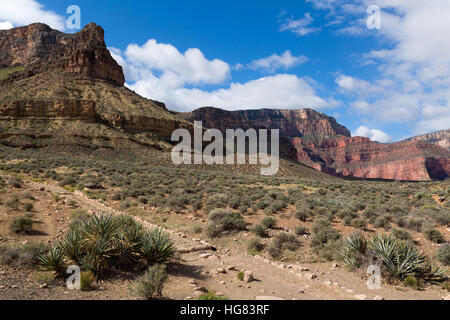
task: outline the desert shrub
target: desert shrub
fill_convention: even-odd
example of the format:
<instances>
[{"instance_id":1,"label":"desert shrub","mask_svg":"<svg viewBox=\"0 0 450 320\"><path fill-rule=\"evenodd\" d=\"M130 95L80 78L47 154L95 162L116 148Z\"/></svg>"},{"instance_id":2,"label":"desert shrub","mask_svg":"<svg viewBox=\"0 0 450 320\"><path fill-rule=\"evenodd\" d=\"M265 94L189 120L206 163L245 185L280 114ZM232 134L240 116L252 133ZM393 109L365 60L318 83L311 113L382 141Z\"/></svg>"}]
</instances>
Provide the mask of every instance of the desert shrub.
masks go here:
<instances>
[{"instance_id":1,"label":"desert shrub","mask_svg":"<svg viewBox=\"0 0 450 320\"><path fill-rule=\"evenodd\" d=\"M357 233L350 236L349 238L345 239L342 248L338 251L336 255L340 261L342 261L347 268L351 270L355 270L359 268L363 264L365 255L367 254L368 244L366 238L361 233Z\"/></svg>"},{"instance_id":2,"label":"desert shrub","mask_svg":"<svg viewBox=\"0 0 450 320\"><path fill-rule=\"evenodd\" d=\"M33 210L34 206L32 203L23 203L23 208L28 212L29 212Z\"/></svg>"},{"instance_id":3,"label":"desert shrub","mask_svg":"<svg viewBox=\"0 0 450 320\"><path fill-rule=\"evenodd\" d=\"M412 240L412 237L410 233L405 230L401 229L393 229L391 232L392 236L397 239L399 240L410 241Z\"/></svg>"},{"instance_id":4,"label":"desert shrub","mask_svg":"<svg viewBox=\"0 0 450 320\"><path fill-rule=\"evenodd\" d=\"M93 289L93 283L95 279L95 277L91 272L87 271L88 272L81 272L80 279L80 289L83 291L88 291Z\"/></svg>"},{"instance_id":5,"label":"desert shrub","mask_svg":"<svg viewBox=\"0 0 450 320\"><path fill-rule=\"evenodd\" d=\"M161 229L157 228L150 232L146 233L142 236L142 240L139 251L145 261L150 265L155 264L159 264L164 263L171 260L174 256L175 252L175 248L173 243L170 239L168 234ZM137 238L136 242L140 240ZM136 237L139 238L140 234Z\"/></svg>"},{"instance_id":6,"label":"desert shrub","mask_svg":"<svg viewBox=\"0 0 450 320\"><path fill-rule=\"evenodd\" d=\"M31 242L24 244L0 244L0 264L7 265L13 265L17 264L22 266L27 265L31 266L38 263L38 256L45 253L48 249L46 245L41 242Z\"/></svg>"},{"instance_id":7,"label":"desert shrub","mask_svg":"<svg viewBox=\"0 0 450 320\"><path fill-rule=\"evenodd\" d=\"M249 253L252 254L258 253L262 251L263 250L265 246L264 243L261 242L260 238L256 237L254 237L248 241L247 248Z\"/></svg>"},{"instance_id":8,"label":"desert shrub","mask_svg":"<svg viewBox=\"0 0 450 320\"><path fill-rule=\"evenodd\" d=\"M69 230L60 241L54 244L47 254L39 256L41 264L47 269L57 272L61 272L66 264L75 264L80 265L83 271L89 271L97 277L101 277L117 269L126 269L147 266L160 263L165 263L173 258L175 251L174 246L167 233L158 228L151 231L145 231L142 225L129 216L98 216L93 215L86 221L70 224Z\"/></svg>"},{"instance_id":9,"label":"desert shrub","mask_svg":"<svg viewBox=\"0 0 450 320\"><path fill-rule=\"evenodd\" d=\"M268 237L267 230L268 229L264 226L260 224L258 224L253 227L251 231L255 233L258 236L262 238Z\"/></svg>"},{"instance_id":10,"label":"desert shrub","mask_svg":"<svg viewBox=\"0 0 450 320\"><path fill-rule=\"evenodd\" d=\"M365 261L369 261L373 264L380 265L389 276L400 279L404 279L409 276L418 276L436 278L442 277L444 270L439 268L434 267L426 261L425 257L421 256L412 244L408 242L398 240L391 236L379 235L375 235L368 241L362 234L358 233L345 240L342 249L337 252L338 258L351 270L358 269Z\"/></svg>"},{"instance_id":11,"label":"desert shrub","mask_svg":"<svg viewBox=\"0 0 450 320\"><path fill-rule=\"evenodd\" d=\"M331 227L331 223L325 219L318 219L313 225L312 229L314 236L311 242L311 246L317 251L323 248L329 243L339 240L340 236L339 232Z\"/></svg>"},{"instance_id":12,"label":"desert shrub","mask_svg":"<svg viewBox=\"0 0 450 320\"><path fill-rule=\"evenodd\" d=\"M204 230L199 226L197 225L192 227L192 232L195 234L199 234Z\"/></svg>"},{"instance_id":13,"label":"desert shrub","mask_svg":"<svg viewBox=\"0 0 450 320\"><path fill-rule=\"evenodd\" d=\"M300 243L297 238L294 234L283 232L279 232L275 237L272 242L275 247L283 250L286 249L291 251L295 251L296 250L300 247Z\"/></svg>"},{"instance_id":14,"label":"desert shrub","mask_svg":"<svg viewBox=\"0 0 450 320\"><path fill-rule=\"evenodd\" d=\"M408 217L402 217L397 220L397 222L398 226L406 228L414 231L421 232L425 219L421 217L410 216Z\"/></svg>"},{"instance_id":15,"label":"desert shrub","mask_svg":"<svg viewBox=\"0 0 450 320\"><path fill-rule=\"evenodd\" d=\"M426 238L432 242L435 243L443 243L445 242L445 238L440 231L437 230L433 228L429 228L423 232Z\"/></svg>"},{"instance_id":16,"label":"desert shrub","mask_svg":"<svg viewBox=\"0 0 450 320\"><path fill-rule=\"evenodd\" d=\"M157 297L162 297L162 291L165 281L166 283L167 277L166 266L161 264L155 264L157 265L150 266L145 274L139 278L136 282L136 292L143 297L150 299Z\"/></svg>"},{"instance_id":17,"label":"desert shrub","mask_svg":"<svg viewBox=\"0 0 450 320\"><path fill-rule=\"evenodd\" d=\"M208 216L209 224L207 228L207 232L208 236L217 236L224 231L242 230L246 230L246 223L241 214L232 212L225 209L215 209L210 212Z\"/></svg>"},{"instance_id":18,"label":"desert shrub","mask_svg":"<svg viewBox=\"0 0 450 320\"><path fill-rule=\"evenodd\" d=\"M26 215L22 215L14 219L10 225L10 230L15 233L20 234L28 234L32 231L33 225L33 220L30 216Z\"/></svg>"},{"instance_id":19,"label":"desert shrub","mask_svg":"<svg viewBox=\"0 0 450 320\"><path fill-rule=\"evenodd\" d=\"M360 218L356 218L351 221L351 225L356 228L363 229L365 229L367 225L366 226L366 222L362 219Z\"/></svg>"},{"instance_id":20,"label":"desert shrub","mask_svg":"<svg viewBox=\"0 0 450 320\"><path fill-rule=\"evenodd\" d=\"M199 296L198 300L229 300L226 297L217 295L216 293L210 291L208 292L203 294Z\"/></svg>"},{"instance_id":21,"label":"desert shrub","mask_svg":"<svg viewBox=\"0 0 450 320\"><path fill-rule=\"evenodd\" d=\"M312 214L311 210L307 209L300 208L296 210L295 213L296 218L304 222L308 220L308 218L312 216Z\"/></svg>"},{"instance_id":22,"label":"desert shrub","mask_svg":"<svg viewBox=\"0 0 450 320\"><path fill-rule=\"evenodd\" d=\"M276 226L277 220L275 218L271 217L264 217L261 222L261 225L266 228L274 228Z\"/></svg>"},{"instance_id":23,"label":"desert shrub","mask_svg":"<svg viewBox=\"0 0 450 320\"><path fill-rule=\"evenodd\" d=\"M237 276L238 280L242 281L244 280L245 272L243 271L239 271L237 274Z\"/></svg>"},{"instance_id":24,"label":"desert shrub","mask_svg":"<svg viewBox=\"0 0 450 320\"><path fill-rule=\"evenodd\" d=\"M299 226L295 227L295 234L298 236L305 235L309 234L309 229L305 226Z\"/></svg>"},{"instance_id":25,"label":"desert shrub","mask_svg":"<svg viewBox=\"0 0 450 320\"><path fill-rule=\"evenodd\" d=\"M450 265L450 243L449 245L448 243L444 245L438 250L437 257L438 260L445 265Z\"/></svg>"},{"instance_id":26,"label":"desert shrub","mask_svg":"<svg viewBox=\"0 0 450 320\"><path fill-rule=\"evenodd\" d=\"M407 276L404 281L405 286L413 288L417 288L418 285L417 280L415 277L411 276Z\"/></svg>"},{"instance_id":27,"label":"desert shrub","mask_svg":"<svg viewBox=\"0 0 450 320\"><path fill-rule=\"evenodd\" d=\"M12 177L7 180L7 184L15 188L21 188L22 184L23 184L21 179L17 177Z\"/></svg>"},{"instance_id":28,"label":"desert shrub","mask_svg":"<svg viewBox=\"0 0 450 320\"><path fill-rule=\"evenodd\" d=\"M374 222L374 227L379 228L389 229L390 226L389 221L386 217L377 217Z\"/></svg>"}]
</instances>

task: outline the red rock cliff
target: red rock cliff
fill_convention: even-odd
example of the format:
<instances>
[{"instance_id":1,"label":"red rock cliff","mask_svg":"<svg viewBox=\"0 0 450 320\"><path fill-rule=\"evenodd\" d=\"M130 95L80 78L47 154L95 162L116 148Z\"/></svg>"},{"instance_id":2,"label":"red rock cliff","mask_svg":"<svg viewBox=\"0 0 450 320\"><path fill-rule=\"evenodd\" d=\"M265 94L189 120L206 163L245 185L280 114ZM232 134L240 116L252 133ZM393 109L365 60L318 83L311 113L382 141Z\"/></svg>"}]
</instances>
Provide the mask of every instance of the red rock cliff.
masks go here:
<instances>
[{"instance_id":1,"label":"red rock cliff","mask_svg":"<svg viewBox=\"0 0 450 320\"><path fill-rule=\"evenodd\" d=\"M292 159L321 171L337 176L376 179L426 181L437 179L444 179L450 176L450 152L437 144L427 143L429 139L443 138L443 134L435 135L431 134L426 138L388 144L376 143L367 138L361 137L351 137L349 130L337 123L335 119L310 109L296 110L265 110L227 111L209 107L196 110L184 116L190 120L202 120L204 127L215 128L220 130L241 128L245 130L251 128L280 129L280 146L285 152L281 153Z\"/></svg>"},{"instance_id":2,"label":"red rock cliff","mask_svg":"<svg viewBox=\"0 0 450 320\"><path fill-rule=\"evenodd\" d=\"M61 68L68 71L91 77L110 81L122 85L125 81L122 69L112 57L104 41L104 30L99 26L93 23L87 25L80 32L73 34L66 34L52 29L44 24L36 23L23 27L0 31L0 68L15 66L25 66L24 71L15 74L5 81L12 81L16 78L22 78L37 74L50 69Z\"/></svg>"}]
</instances>

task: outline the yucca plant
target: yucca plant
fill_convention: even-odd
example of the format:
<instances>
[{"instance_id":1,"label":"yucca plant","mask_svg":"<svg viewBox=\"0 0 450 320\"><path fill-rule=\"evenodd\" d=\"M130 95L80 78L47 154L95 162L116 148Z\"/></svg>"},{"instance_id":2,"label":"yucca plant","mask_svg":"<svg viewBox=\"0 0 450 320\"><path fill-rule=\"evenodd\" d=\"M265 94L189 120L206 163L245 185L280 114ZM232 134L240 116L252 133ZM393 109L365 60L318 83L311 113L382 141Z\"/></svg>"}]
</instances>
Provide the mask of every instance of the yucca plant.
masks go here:
<instances>
[{"instance_id":1,"label":"yucca plant","mask_svg":"<svg viewBox=\"0 0 450 320\"><path fill-rule=\"evenodd\" d=\"M411 243L404 241L397 240L390 235L389 236L383 235L375 235L372 239L370 246L372 251L377 259L383 263L383 266L390 275L397 278L403 279L409 276L413 276L421 271L426 261L425 257L421 255Z\"/></svg>"},{"instance_id":2,"label":"yucca plant","mask_svg":"<svg viewBox=\"0 0 450 320\"><path fill-rule=\"evenodd\" d=\"M80 263L79 258L83 253L84 250L82 234L78 228L72 228L65 236L61 242L61 247L65 256L69 259L76 264Z\"/></svg>"},{"instance_id":3,"label":"yucca plant","mask_svg":"<svg viewBox=\"0 0 450 320\"><path fill-rule=\"evenodd\" d=\"M152 231L144 235L142 243L140 250L141 255L146 262L150 265L161 263L165 263L174 257L175 252L175 248L173 243L170 239L167 233L160 229L161 228L157 228Z\"/></svg>"},{"instance_id":4,"label":"yucca plant","mask_svg":"<svg viewBox=\"0 0 450 320\"><path fill-rule=\"evenodd\" d=\"M355 270L359 268L362 264L368 248L368 244L366 239L363 234L359 233L355 233L348 238L344 240L344 243L342 248L336 252L338 259L342 261L347 268L351 270Z\"/></svg>"},{"instance_id":5,"label":"yucca plant","mask_svg":"<svg viewBox=\"0 0 450 320\"><path fill-rule=\"evenodd\" d=\"M49 271L54 271L58 275L63 275L65 271L64 262L64 252L61 247L59 243L56 243L52 246L50 246L47 252L43 254L38 255L37 258L41 266L45 269Z\"/></svg>"}]
</instances>

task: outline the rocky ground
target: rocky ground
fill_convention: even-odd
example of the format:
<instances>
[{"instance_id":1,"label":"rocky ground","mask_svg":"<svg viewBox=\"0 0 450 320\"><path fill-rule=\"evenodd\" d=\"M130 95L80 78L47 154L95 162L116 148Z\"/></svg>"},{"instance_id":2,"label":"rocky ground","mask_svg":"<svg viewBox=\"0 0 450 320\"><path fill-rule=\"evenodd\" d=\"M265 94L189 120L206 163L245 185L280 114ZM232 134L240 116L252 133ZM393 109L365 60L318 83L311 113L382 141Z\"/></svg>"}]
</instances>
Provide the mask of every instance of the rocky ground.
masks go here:
<instances>
[{"instance_id":1,"label":"rocky ground","mask_svg":"<svg viewBox=\"0 0 450 320\"><path fill-rule=\"evenodd\" d=\"M421 290L407 289L401 286L383 284L381 289L372 290L367 287L365 275L347 271L336 262L321 263L293 264L273 261L263 256L252 256L236 249L236 241L228 246L220 244L210 250L208 242L199 238L194 238L178 231L167 230L181 253L177 261L168 267L169 279L163 291L163 299L195 299L207 290L230 299L249 299L320 300L343 299L357 300L398 299L428 299L432 300L449 299L448 293L439 286L428 286ZM93 290L85 292L67 289L61 281L52 283L42 283L42 279L38 279L36 270L22 267L2 266L0 270L0 299L141 299L133 290L133 280L136 275L130 274L122 274L112 279L108 279L96 284ZM79 207L93 212L101 212L113 214L122 213L96 200L91 199L79 192L72 193L55 185L32 182L28 182L25 188L36 200L35 211L47 212L39 226L47 226L37 233L26 238L14 239L3 228L2 235L2 242L39 240L50 241L62 234L72 208L67 206L68 200L74 200ZM138 217L150 229L156 225ZM243 280L238 279L237 274L241 270L246 272Z\"/></svg>"}]
</instances>

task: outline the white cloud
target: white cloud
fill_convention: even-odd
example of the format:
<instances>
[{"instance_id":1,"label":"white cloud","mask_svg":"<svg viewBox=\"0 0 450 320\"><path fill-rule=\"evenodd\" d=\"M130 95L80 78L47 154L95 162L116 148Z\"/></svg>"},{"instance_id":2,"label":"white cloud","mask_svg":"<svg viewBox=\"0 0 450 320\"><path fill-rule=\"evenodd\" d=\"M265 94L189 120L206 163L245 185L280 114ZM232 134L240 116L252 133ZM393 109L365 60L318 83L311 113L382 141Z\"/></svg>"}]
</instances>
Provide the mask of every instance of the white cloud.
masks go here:
<instances>
[{"instance_id":1,"label":"white cloud","mask_svg":"<svg viewBox=\"0 0 450 320\"><path fill-rule=\"evenodd\" d=\"M12 23L8 21L4 21L6 22L0 22L0 30L5 30L10 29L14 27Z\"/></svg>"},{"instance_id":2,"label":"white cloud","mask_svg":"<svg viewBox=\"0 0 450 320\"><path fill-rule=\"evenodd\" d=\"M293 56L289 50L286 50L282 55L274 54L268 57L255 60L248 64L247 67L254 70L261 69L272 73L279 69L288 69L292 67L297 66L304 63L308 61L308 58L302 55L298 56Z\"/></svg>"},{"instance_id":3,"label":"white cloud","mask_svg":"<svg viewBox=\"0 0 450 320\"><path fill-rule=\"evenodd\" d=\"M387 143L392 141L391 137L382 131L377 129L369 129L368 127L364 126L360 126L355 132L352 136L360 136L369 138L370 140L383 143Z\"/></svg>"},{"instance_id":4,"label":"white cloud","mask_svg":"<svg viewBox=\"0 0 450 320\"><path fill-rule=\"evenodd\" d=\"M267 108L300 108L304 107L323 108L336 106L340 103L332 99L327 100L319 97L313 88L314 82L308 78L301 78L295 75L279 74L242 83L234 82L227 86L230 76L230 66L220 59L208 60L198 48L187 49L185 53L180 53L178 49L169 44L162 44L153 39L148 41L142 47L135 44L129 45L124 53L115 48L110 48L111 54L124 69L128 87L145 97L165 102L169 107L181 111L189 111L199 107L208 106L214 106L226 109ZM266 60L262 59L256 65L270 69L283 66L287 68L301 62L305 58L292 56L289 50L280 56L273 55ZM212 90L203 88L207 86L223 86L223 88ZM242 65L235 65L232 69L247 67Z\"/></svg>"},{"instance_id":5,"label":"white cloud","mask_svg":"<svg viewBox=\"0 0 450 320\"><path fill-rule=\"evenodd\" d=\"M294 33L298 35L299 36L304 36L308 34L316 32L322 30L319 28L310 26L314 20L311 16L310 13L305 13L304 18L299 19L295 20L296 19L288 19L284 21L280 28L281 31L289 31Z\"/></svg>"},{"instance_id":6,"label":"white cloud","mask_svg":"<svg viewBox=\"0 0 450 320\"><path fill-rule=\"evenodd\" d=\"M43 5L34 0L0 0L0 21L6 21L11 23L16 26L21 26L39 22L44 23L55 29L61 30L65 30L65 18L51 11L45 9Z\"/></svg>"},{"instance_id":7,"label":"white cloud","mask_svg":"<svg viewBox=\"0 0 450 320\"><path fill-rule=\"evenodd\" d=\"M160 79L154 76L138 81L134 84L128 86L133 90L146 97L163 101L170 107L174 107L178 110L192 110L199 107L206 106L213 106L223 108L229 110L271 108L292 109L308 107L315 108L335 107L338 103L333 100L325 100L317 96L315 90L309 85L307 81L294 75L278 74L278 75L266 77L244 83L232 83L228 88L211 91L202 90L197 88L191 89L180 87L172 87Z\"/></svg>"},{"instance_id":8,"label":"white cloud","mask_svg":"<svg viewBox=\"0 0 450 320\"><path fill-rule=\"evenodd\" d=\"M158 43L155 39L150 39L142 47L136 44L132 44L128 46L125 52L125 56L130 68L129 70L134 78L141 79L146 77L148 73L161 72L160 78L166 82L170 82L174 86L180 86L186 84L216 84L221 83L228 78L230 71L230 66L223 61L218 59L210 60L206 59L201 51L196 48L189 48L185 53L181 53L173 46L169 44Z\"/></svg>"},{"instance_id":9,"label":"white cloud","mask_svg":"<svg viewBox=\"0 0 450 320\"><path fill-rule=\"evenodd\" d=\"M370 83L364 80L359 79L349 76L343 75L339 75L335 80L335 81L339 86L341 88L349 91L358 90L366 90L370 87Z\"/></svg>"}]
</instances>

